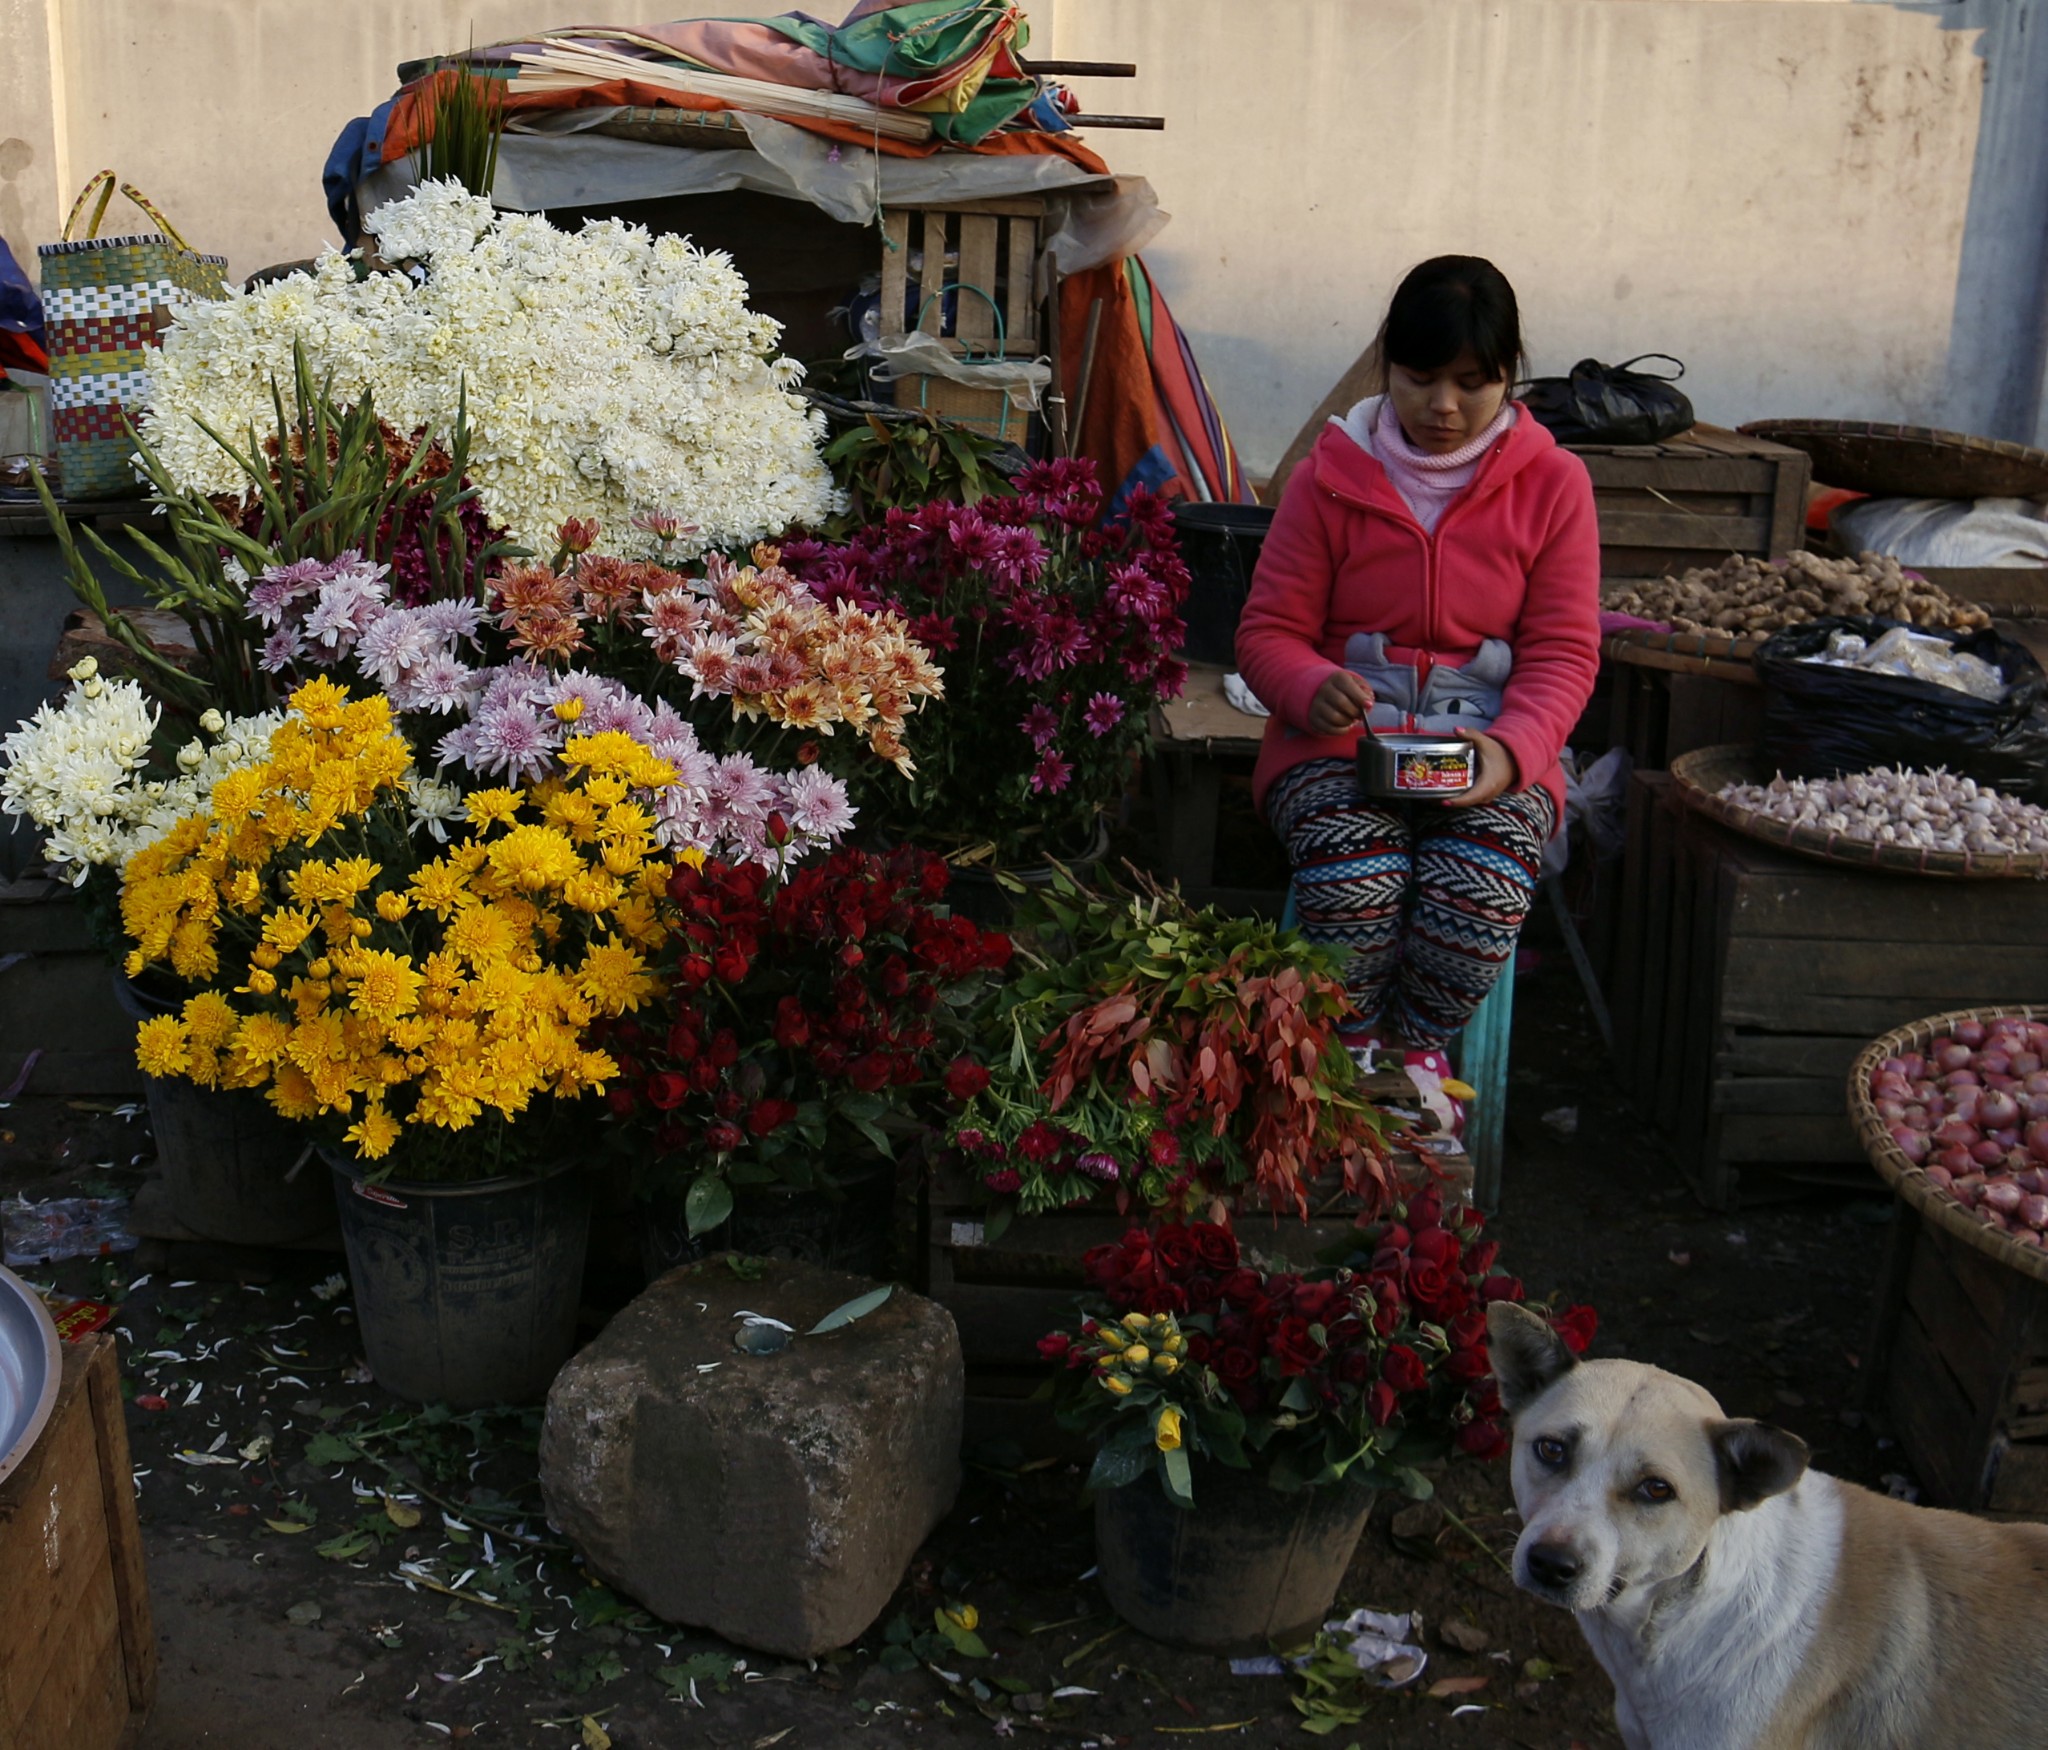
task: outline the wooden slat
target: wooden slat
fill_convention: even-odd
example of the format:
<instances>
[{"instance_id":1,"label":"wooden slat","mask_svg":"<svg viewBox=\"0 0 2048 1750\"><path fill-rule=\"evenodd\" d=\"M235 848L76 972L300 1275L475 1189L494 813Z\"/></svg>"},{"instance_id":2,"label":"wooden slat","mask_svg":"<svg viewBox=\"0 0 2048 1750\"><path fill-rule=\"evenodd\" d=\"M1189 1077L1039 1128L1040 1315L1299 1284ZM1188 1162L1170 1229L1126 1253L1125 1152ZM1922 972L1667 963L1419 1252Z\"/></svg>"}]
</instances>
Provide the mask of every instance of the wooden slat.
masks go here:
<instances>
[{"instance_id":1,"label":"wooden slat","mask_svg":"<svg viewBox=\"0 0 2048 1750\"><path fill-rule=\"evenodd\" d=\"M942 331L944 312L943 292L946 281L946 257L948 245L948 216L939 212L926 210L922 212L921 269L918 291L919 311L918 329L936 335Z\"/></svg>"},{"instance_id":2,"label":"wooden slat","mask_svg":"<svg viewBox=\"0 0 2048 1750\"><path fill-rule=\"evenodd\" d=\"M1989 1468L1989 1487L1985 1506L1994 1513L2009 1513L2037 1520L2048 1508L2048 1449L2038 1445L2001 1443L1994 1451Z\"/></svg>"},{"instance_id":3,"label":"wooden slat","mask_svg":"<svg viewBox=\"0 0 2048 1750\"><path fill-rule=\"evenodd\" d=\"M881 332L887 336L904 333L906 320L907 274L910 249L911 214L907 210L889 209L883 214L884 244L881 267L880 316Z\"/></svg>"},{"instance_id":4,"label":"wooden slat","mask_svg":"<svg viewBox=\"0 0 2048 1750\"><path fill-rule=\"evenodd\" d=\"M2039 1002L2048 990L2048 938L2027 942L1986 943L1964 956L1952 944L1880 939L1865 941L1811 941L1789 938L1738 938L1729 944L1725 1019L1732 1025L1760 1025L1787 1032L1824 1031L1801 1022L1802 1005L1812 999L1877 998L1908 1005L1904 1019L1949 1008Z\"/></svg>"},{"instance_id":5,"label":"wooden slat","mask_svg":"<svg viewBox=\"0 0 2048 1750\"><path fill-rule=\"evenodd\" d=\"M147 1714L155 1696L158 1670L158 1650L146 1578L131 1469L130 1449L122 1403L117 1348L112 1338L102 1332L90 1339L87 1382L97 1441L99 1469L111 1570L115 1589L126 1688L130 1706L137 1715Z\"/></svg>"},{"instance_id":6,"label":"wooden slat","mask_svg":"<svg viewBox=\"0 0 2048 1750\"><path fill-rule=\"evenodd\" d=\"M1846 1107L1844 1081L1832 1078L1772 1077L1715 1078L1709 1089L1711 1110L1719 1113L1770 1116L1835 1116Z\"/></svg>"},{"instance_id":7,"label":"wooden slat","mask_svg":"<svg viewBox=\"0 0 2048 1750\"><path fill-rule=\"evenodd\" d=\"M1692 455L1667 456L1655 452L1616 451L1601 455L1575 449L1585 462L1598 498L1603 493L1662 491L1671 496L1699 494L1770 495L1779 465L1767 459L1727 458Z\"/></svg>"},{"instance_id":8,"label":"wooden slat","mask_svg":"<svg viewBox=\"0 0 2048 1750\"><path fill-rule=\"evenodd\" d=\"M1936 1504L1962 1508L1973 1507L1982 1472L1960 1448L1970 1423L1971 1407L1918 1320L1908 1310L1899 1323L1886 1390L1886 1409L1908 1458Z\"/></svg>"},{"instance_id":9,"label":"wooden slat","mask_svg":"<svg viewBox=\"0 0 2048 1750\"><path fill-rule=\"evenodd\" d=\"M997 228L1001 221L991 216L970 213L957 216L959 265L955 338L968 350L984 353L996 352L997 329L1001 312L997 274Z\"/></svg>"},{"instance_id":10,"label":"wooden slat","mask_svg":"<svg viewBox=\"0 0 2048 1750\"><path fill-rule=\"evenodd\" d=\"M1830 1082L1839 1092L1844 1090L1849 1069L1868 1041L1865 1036L1779 1035L1743 1031L1726 1033L1714 1061L1714 1074L1721 1079L1756 1077L1816 1078Z\"/></svg>"},{"instance_id":11,"label":"wooden slat","mask_svg":"<svg viewBox=\"0 0 2048 1750\"><path fill-rule=\"evenodd\" d=\"M1012 352L1020 356L1035 356L1038 350L1037 299L1035 285L1040 227L1036 218L1016 217L1007 226L1006 325Z\"/></svg>"},{"instance_id":12,"label":"wooden slat","mask_svg":"<svg viewBox=\"0 0 2048 1750\"><path fill-rule=\"evenodd\" d=\"M1770 527L1767 514L1704 514L1692 511L1679 499L1670 506L1652 505L1639 510L1601 509L1597 517L1602 543L1625 547L1714 547L1740 553L1762 552L1769 545Z\"/></svg>"},{"instance_id":13,"label":"wooden slat","mask_svg":"<svg viewBox=\"0 0 2048 1750\"><path fill-rule=\"evenodd\" d=\"M1928 1225L1923 1250L1931 1261L1928 1267L1942 1271L1971 1302L1986 1334L1995 1334L2007 1320L2012 1296L2025 1286L2021 1279L1979 1250L1941 1228Z\"/></svg>"},{"instance_id":14,"label":"wooden slat","mask_svg":"<svg viewBox=\"0 0 2048 1750\"><path fill-rule=\"evenodd\" d=\"M1996 1349L1997 1337L2005 1321L2006 1306L1998 1304L1989 1318L1951 1268L1953 1248L1921 1246L1906 1281L1906 1306L1941 1355L1973 1411L2002 1398L2002 1364Z\"/></svg>"},{"instance_id":15,"label":"wooden slat","mask_svg":"<svg viewBox=\"0 0 2048 1750\"><path fill-rule=\"evenodd\" d=\"M1835 1162L1863 1164L1866 1158L1847 1115L1765 1116L1730 1114L1720 1118L1716 1135L1719 1160L1730 1163L1755 1162ZM1872 1188L1879 1183L1873 1174Z\"/></svg>"}]
</instances>

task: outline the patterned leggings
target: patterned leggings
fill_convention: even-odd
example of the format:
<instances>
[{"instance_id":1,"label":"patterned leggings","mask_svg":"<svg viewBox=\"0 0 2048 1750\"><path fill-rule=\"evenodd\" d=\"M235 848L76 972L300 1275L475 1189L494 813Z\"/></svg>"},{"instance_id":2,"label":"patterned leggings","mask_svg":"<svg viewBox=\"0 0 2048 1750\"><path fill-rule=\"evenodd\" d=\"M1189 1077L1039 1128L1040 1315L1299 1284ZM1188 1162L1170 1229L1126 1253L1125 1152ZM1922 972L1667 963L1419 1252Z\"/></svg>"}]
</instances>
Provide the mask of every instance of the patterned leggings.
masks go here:
<instances>
[{"instance_id":1,"label":"patterned leggings","mask_svg":"<svg viewBox=\"0 0 2048 1750\"><path fill-rule=\"evenodd\" d=\"M1267 799L1267 812L1293 864L1297 922L1309 940L1350 951L1344 981L1366 1027L1385 1024L1413 1049L1441 1046L1461 1030L1499 977L1531 905L1555 808L1540 787L1508 794L1484 805L1459 810L1428 802L1386 803L1359 795L1353 761L1322 758L1283 773Z\"/></svg>"}]
</instances>

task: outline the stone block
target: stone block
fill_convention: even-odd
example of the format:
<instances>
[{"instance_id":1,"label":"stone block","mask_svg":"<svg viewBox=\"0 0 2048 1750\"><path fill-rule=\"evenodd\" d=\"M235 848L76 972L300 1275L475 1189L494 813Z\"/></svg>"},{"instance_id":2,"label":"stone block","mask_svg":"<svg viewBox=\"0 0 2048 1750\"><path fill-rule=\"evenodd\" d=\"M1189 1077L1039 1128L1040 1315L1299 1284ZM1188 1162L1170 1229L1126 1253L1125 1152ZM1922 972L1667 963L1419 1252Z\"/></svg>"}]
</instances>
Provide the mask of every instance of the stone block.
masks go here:
<instances>
[{"instance_id":1,"label":"stone block","mask_svg":"<svg viewBox=\"0 0 2048 1750\"><path fill-rule=\"evenodd\" d=\"M941 1306L899 1288L881 1308L828 1335L800 1334L873 1285L847 1273L773 1259L756 1280L742 1280L718 1260L667 1274L623 1310L558 1376L549 1394L540 1448L541 1479L549 1517L598 1576L667 1621L708 1629L745 1647L806 1659L854 1640L877 1618L923 1541L950 1507L958 1488L965 1371L953 1319ZM733 1346L743 1309L783 1321L800 1333L778 1354L749 1356Z\"/></svg>"}]
</instances>

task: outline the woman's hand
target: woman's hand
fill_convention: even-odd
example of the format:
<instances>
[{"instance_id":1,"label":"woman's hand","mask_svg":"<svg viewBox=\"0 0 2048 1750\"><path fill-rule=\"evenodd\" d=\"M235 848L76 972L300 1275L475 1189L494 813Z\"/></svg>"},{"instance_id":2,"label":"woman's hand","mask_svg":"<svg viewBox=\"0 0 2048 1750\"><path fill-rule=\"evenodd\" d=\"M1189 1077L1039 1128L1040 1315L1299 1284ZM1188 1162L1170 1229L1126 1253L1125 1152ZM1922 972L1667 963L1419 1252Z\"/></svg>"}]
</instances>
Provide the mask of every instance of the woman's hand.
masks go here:
<instances>
[{"instance_id":1,"label":"woman's hand","mask_svg":"<svg viewBox=\"0 0 2048 1750\"><path fill-rule=\"evenodd\" d=\"M1491 802L1515 786L1519 775L1515 760L1504 745L1488 733L1469 729L1460 729L1457 736L1475 747L1478 766L1476 781L1470 789L1460 794L1443 798L1443 805L1452 808L1472 807Z\"/></svg>"},{"instance_id":2,"label":"woman's hand","mask_svg":"<svg viewBox=\"0 0 2048 1750\"><path fill-rule=\"evenodd\" d=\"M1318 735L1335 736L1357 727L1374 704L1375 696L1371 687L1358 675L1347 669L1338 669L1324 681L1310 702L1307 726Z\"/></svg>"}]
</instances>

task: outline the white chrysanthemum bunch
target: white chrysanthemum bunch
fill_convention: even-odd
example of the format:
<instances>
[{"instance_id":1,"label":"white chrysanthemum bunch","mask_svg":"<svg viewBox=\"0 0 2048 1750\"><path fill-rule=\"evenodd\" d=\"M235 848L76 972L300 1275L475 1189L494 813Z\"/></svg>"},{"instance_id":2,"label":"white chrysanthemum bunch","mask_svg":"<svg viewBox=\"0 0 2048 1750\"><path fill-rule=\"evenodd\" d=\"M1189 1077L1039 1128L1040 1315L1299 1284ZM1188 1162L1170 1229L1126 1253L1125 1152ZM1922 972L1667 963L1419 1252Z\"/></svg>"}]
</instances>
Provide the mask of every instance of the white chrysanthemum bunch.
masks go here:
<instances>
[{"instance_id":1,"label":"white chrysanthemum bunch","mask_svg":"<svg viewBox=\"0 0 2048 1750\"><path fill-rule=\"evenodd\" d=\"M425 281L382 272L359 282L346 258L330 251L312 273L189 307L150 356L145 435L179 484L210 493L240 493L248 482L198 420L235 442L275 428L271 383L290 384L294 342L304 348L315 381L331 378L338 400L372 388L380 414L396 428L450 430L466 386L471 472L489 516L535 552L549 552L568 518L596 520L600 549L627 557L673 559L752 542L829 514L837 500L818 448L823 424L792 392L802 367L774 354L779 325L747 307L747 286L727 256L617 221L594 221L569 234L534 216L499 212L454 182L429 182L367 218L386 259L419 262Z\"/></svg>"},{"instance_id":2,"label":"white chrysanthemum bunch","mask_svg":"<svg viewBox=\"0 0 2048 1750\"><path fill-rule=\"evenodd\" d=\"M282 712L230 719L210 710L200 720L212 743L195 738L179 749L175 779L145 779L159 713L133 679L103 680L95 660L87 657L67 672L75 685L62 704L46 704L0 743L0 813L26 818L47 832L43 860L80 886L94 866L120 869L136 852L160 838L181 818L203 808L220 778L266 759L272 731L284 720Z\"/></svg>"}]
</instances>

